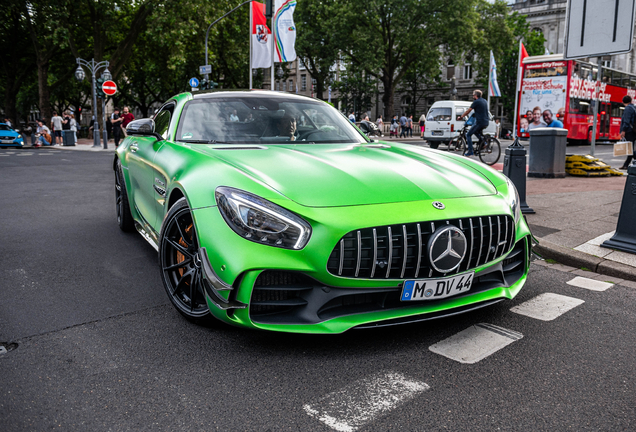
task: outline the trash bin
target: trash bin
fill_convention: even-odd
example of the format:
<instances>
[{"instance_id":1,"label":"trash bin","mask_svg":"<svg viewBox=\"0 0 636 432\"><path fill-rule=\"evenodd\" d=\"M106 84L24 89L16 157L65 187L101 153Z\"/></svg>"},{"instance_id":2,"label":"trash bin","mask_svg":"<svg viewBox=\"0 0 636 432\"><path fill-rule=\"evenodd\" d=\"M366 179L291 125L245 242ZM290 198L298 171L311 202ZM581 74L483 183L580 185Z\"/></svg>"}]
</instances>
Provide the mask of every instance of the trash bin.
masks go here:
<instances>
[{"instance_id":1,"label":"trash bin","mask_svg":"<svg viewBox=\"0 0 636 432\"><path fill-rule=\"evenodd\" d=\"M75 146L75 140L74 131L70 130L63 130L63 146Z\"/></svg>"},{"instance_id":2,"label":"trash bin","mask_svg":"<svg viewBox=\"0 0 636 432\"><path fill-rule=\"evenodd\" d=\"M530 130L529 163L528 177L559 178L566 177L565 165L567 138L568 130L561 128L537 128Z\"/></svg>"}]
</instances>

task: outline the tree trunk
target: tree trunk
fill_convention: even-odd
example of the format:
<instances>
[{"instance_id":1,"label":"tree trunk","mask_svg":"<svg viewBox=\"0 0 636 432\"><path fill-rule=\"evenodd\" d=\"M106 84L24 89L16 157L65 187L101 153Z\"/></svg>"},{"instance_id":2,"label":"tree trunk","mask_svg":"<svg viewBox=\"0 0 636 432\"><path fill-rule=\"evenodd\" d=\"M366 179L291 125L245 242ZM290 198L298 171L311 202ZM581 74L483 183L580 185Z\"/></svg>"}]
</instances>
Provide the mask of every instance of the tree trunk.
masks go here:
<instances>
[{"instance_id":1,"label":"tree trunk","mask_svg":"<svg viewBox=\"0 0 636 432\"><path fill-rule=\"evenodd\" d=\"M43 62L39 62L37 66L38 74L39 105L40 113L40 118L44 119L47 126L50 123L52 115L52 111L50 101L50 89L48 83L48 77L49 61L47 60Z\"/></svg>"},{"instance_id":2,"label":"tree trunk","mask_svg":"<svg viewBox=\"0 0 636 432\"><path fill-rule=\"evenodd\" d=\"M382 99L384 106L384 118L389 119L393 117L394 113L394 86L392 81L389 76L385 74L381 77L384 87L384 91Z\"/></svg>"}]
</instances>

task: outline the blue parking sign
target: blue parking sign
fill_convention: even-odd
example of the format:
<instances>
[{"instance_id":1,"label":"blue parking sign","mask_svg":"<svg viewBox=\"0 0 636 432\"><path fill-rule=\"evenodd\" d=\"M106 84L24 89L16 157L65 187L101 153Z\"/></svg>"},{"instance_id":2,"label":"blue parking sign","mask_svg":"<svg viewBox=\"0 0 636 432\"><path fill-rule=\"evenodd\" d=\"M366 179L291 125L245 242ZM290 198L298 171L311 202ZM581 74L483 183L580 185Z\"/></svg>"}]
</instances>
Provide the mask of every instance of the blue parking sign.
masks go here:
<instances>
[{"instance_id":1,"label":"blue parking sign","mask_svg":"<svg viewBox=\"0 0 636 432\"><path fill-rule=\"evenodd\" d=\"M193 77L189 81L190 86L194 88L198 87L199 85L199 81L198 79Z\"/></svg>"}]
</instances>

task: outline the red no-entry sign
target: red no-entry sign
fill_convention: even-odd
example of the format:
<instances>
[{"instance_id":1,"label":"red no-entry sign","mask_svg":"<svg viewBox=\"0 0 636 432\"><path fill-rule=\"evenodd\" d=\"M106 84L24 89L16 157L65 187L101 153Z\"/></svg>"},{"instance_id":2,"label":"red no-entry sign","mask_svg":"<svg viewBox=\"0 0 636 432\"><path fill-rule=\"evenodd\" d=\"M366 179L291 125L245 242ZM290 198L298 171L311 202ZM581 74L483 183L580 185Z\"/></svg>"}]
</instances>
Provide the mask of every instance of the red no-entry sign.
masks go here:
<instances>
[{"instance_id":1,"label":"red no-entry sign","mask_svg":"<svg viewBox=\"0 0 636 432\"><path fill-rule=\"evenodd\" d=\"M115 94L117 90L117 87L114 81L108 80L104 82L103 81L102 88L103 92L107 95L111 96Z\"/></svg>"}]
</instances>

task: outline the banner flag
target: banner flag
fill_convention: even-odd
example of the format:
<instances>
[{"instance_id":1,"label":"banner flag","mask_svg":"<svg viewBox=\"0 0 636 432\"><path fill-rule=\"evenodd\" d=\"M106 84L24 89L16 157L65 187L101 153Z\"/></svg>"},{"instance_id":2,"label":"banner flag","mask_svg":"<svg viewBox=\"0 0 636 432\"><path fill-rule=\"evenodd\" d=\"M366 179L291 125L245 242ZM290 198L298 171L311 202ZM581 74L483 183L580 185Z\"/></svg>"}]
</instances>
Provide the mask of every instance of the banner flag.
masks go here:
<instances>
[{"instance_id":1,"label":"banner flag","mask_svg":"<svg viewBox=\"0 0 636 432\"><path fill-rule=\"evenodd\" d=\"M275 38L275 62L290 62L296 59L295 45L296 35L296 30L293 18L293 14L297 4L297 0L275 0L275 14L273 18L273 26Z\"/></svg>"},{"instance_id":2,"label":"banner flag","mask_svg":"<svg viewBox=\"0 0 636 432\"><path fill-rule=\"evenodd\" d=\"M523 60L529 56L524 46L520 39L519 44L519 59L517 77L517 86L515 94L515 105L514 109L513 130L513 135L517 138L517 119L519 118L518 111L518 99L521 85L523 69Z\"/></svg>"},{"instance_id":3,"label":"banner flag","mask_svg":"<svg viewBox=\"0 0 636 432\"><path fill-rule=\"evenodd\" d=\"M265 4L256 2L252 2L250 7L252 14L252 27L251 32L252 54L252 68L269 68L272 64L271 52L272 46L272 37L271 32L267 25L266 19L264 14L265 10Z\"/></svg>"},{"instance_id":4,"label":"banner flag","mask_svg":"<svg viewBox=\"0 0 636 432\"><path fill-rule=\"evenodd\" d=\"M490 66L489 87L489 91L488 95L495 97L501 97L501 92L497 82L497 73L495 60L492 51L490 51Z\"/></svg>"}]
</instances>

